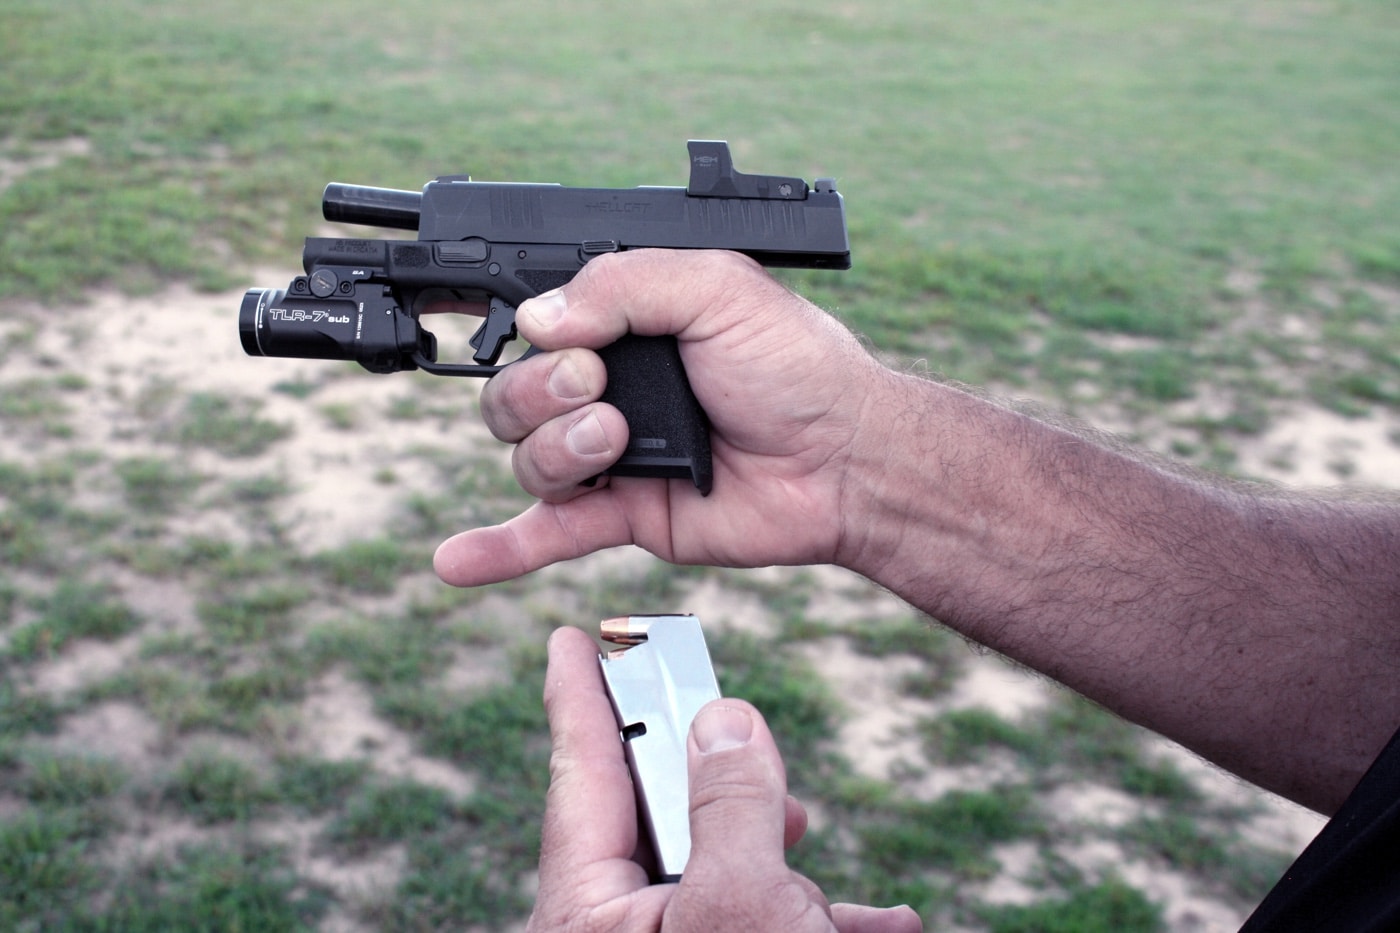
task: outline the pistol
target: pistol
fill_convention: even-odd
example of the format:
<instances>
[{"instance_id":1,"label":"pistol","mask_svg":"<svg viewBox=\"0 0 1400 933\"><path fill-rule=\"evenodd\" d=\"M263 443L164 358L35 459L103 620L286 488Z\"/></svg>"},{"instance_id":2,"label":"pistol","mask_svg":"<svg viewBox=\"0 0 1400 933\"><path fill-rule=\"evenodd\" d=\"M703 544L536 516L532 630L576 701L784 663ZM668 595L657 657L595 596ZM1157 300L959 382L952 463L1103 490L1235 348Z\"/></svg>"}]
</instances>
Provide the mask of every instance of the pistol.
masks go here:
<instances>
[{"instance_id":1,"label":"pistol","mask_svg":"<svg viewBox=\"0 0 1400 933\"><path fill-rule=\"evenodd\" d=\"M240 343L249 355L355 361L376 374L418 369L437 375L490 378L506 364L498 365L506 344L516 338L515 311L521 302L566 283L590 260L602 254L641 248L724 249L745 253L765 266L843 270L851 264L842 197L829 177L809 185L801 178L736 172L725 141L689 141L690 171L688 187L577 188L558 185L473 181L467 174L438 177L419 192L334 183L326 186L321 207L326 221L417 231L417 240L306 237L301 261L305 271L282 290L254 287L245 293L239 312ZM609 374L604 400L619 408L628 422L630 437L624 454L606 472L613 475L690 479L703 496L713 485L708 421L689 386L674 337L626 336L599 351ZM420 323L422 308L439 299L485 304L488 313L457 361L439 361L437 338ZM529 347L513 362L533 354Z\"/></svg>"},{"instance_id":2,"label":"pistol","mask_svg":"<svg viewBox=\"0 0 1400 933\"><path fill-rule=\"evenodd\" d=\"M702 706L720 695L700 623L694 615L637 615L603 621L601 628L602 639L622 646L599 656L604 680L613 707L636 792L640 824L645 826L655 860L655 876L661 882L679 881L690 853L687 739L692 721Z\"/></svg>"}]
</instances>

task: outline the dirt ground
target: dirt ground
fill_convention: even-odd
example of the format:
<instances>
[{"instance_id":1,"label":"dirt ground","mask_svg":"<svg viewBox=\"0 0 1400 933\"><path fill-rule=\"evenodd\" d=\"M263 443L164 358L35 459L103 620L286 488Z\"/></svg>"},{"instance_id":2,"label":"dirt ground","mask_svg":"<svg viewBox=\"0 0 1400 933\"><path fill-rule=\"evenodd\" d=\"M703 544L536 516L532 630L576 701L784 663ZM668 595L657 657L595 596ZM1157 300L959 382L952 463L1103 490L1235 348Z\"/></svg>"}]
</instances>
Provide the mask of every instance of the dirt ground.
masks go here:
<instances>
[{"instance_id":1,"label":"dirt ground","mask_svg":"<svg viewBox=\"0 0 1400 933\"><path fill-rule=\"evenodd\" d=\"M272 388L293 378L321 379L330 364L249 359L239 345L235 324L240 293L208 295L177 287L143 299L99 295L88 307L27 310L0 318L0 339L42 320L28 348L0 361L0 377L10 384L73 367L87 375L67 444L101 450L111 458L170 455L170 447L154 444L135 404L154 385L251 396L264 401L263 416L275 421L297 419L294 438L259 458L234 461L209 451L189 450L189 465L201 474L253 476L269 467L293 479L287 528L292 544L307 552L328 548L386 525L395 503L375 480L376 472L393 468L404 486L430 485L429 467L402 453L417 444L473 445L509 464L509 451L476 426L456 422L449 433L432 419L399 428L391 443L370 429L345 430L326 420L307 420L305 404ZM850 652L824 651L809 658L856 711L841 730L847 756L867 775L883 778L918 753L907 725L939 708L984 706L1009 717L1047 702L1047 686L993 657L976 657L950 695L933 700L914 699L898 691L899 667ZM1299 486L1349 484L1400 487L1400 454L1393 420L1351 419L1304 407L1239 448L1239 465L1249 475ZM334 759L373 745L377 768L462 792L470 779L458 770L416 754L409 741L376 716L363 687L342 676L321 680L301 708L319 753ZM108 704L68 721L66 739L89 750L111 749L135 775L157 771L160 748L150 721L128 705ZM1172 930L1233 930L1242 919L1238 909L1201 897L1184 878L1126 867L1125 879L1166 904ZM81 644L35 670L36 682L47 692L62 694L118 669L130 645ZM1251 831L1274 847L1296 851L1317 831L1322 819L1289 803L1266 797ZM330 382L317 396L317 405L378 412L391 389L378 379L348 378ZM691 595L691 610L726 627L752 624L744 597L705 581ZM1093 812L1102 820L1126 819L1138 804L1111 788L1086 785L1054 802L1057 809ZM175 630L195 611L190 597L174 585L125 594L138 608ZM1220 799L1258 800L1256 793L1163 742L1163 750ZM1016 866L1034 856L1011 849L998 855L1006 869L984 892L990 902L1014 902L1030 897ZM840 615L855 603L844 594L863 583L838 570L824 569L815 575L827 597L811 610ZM340 886L361 885L385 867L317 865L309 854L307 870ZM930 796L978 777L951 769L926 776ZM1112 863L1123 854L1097 844L1077 853L1085 865ZM0 441L3 457L23 461L46 454L45 450ZM643 573L648 558L624 553L598 556L598 566L624 566L632 560ZM262 270L257 282L280 285L290 277L286 271ZM237 539L240 529L230 526L198 529ZM860 600L894 600L888 594L866 587ZM176 840L188 827L173 825L166 830ZM200 523L220 520L202 511Z\"/></svg>"}]
</instances>

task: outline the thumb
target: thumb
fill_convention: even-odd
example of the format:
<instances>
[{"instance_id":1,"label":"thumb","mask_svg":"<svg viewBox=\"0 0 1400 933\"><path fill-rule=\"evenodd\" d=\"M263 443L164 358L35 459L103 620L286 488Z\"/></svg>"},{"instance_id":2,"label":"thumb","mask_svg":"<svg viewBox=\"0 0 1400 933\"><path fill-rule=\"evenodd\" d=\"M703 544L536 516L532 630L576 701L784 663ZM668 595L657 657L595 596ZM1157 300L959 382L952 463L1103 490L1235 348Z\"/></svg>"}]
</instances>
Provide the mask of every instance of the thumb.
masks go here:
<instances>
[{"instance_id":1,"label":"thumb","mask_svg":"<svg viewBox=\"0 0 1400 933\"><path fill-rule=\"evenodd\" d=\"M689 340L705 339L730 326L748 320L774 301L794 301L790 292L770 277L757 262L740 254L722 251L642 249L611 253L590 260L567 284L521 303L515 318L521 338L545 351L570 346L603 347L629 332L649 336L675 334Z\"/></svg>"},{"instance_id":2,"label":"thumb","mask_svg":"<svg viewBox=\"0 0 1400 933\"><path fill-rule=\"evenodd\" d=\"M784 827L788 810L784 767L763 717L749 704L731 698L708 703L693 720L688 745L689 756L691 852L676 895L667 911L668 929L691 931L831 930L827 901L814 884L789 869L784 858Z\"/></svg>"},{"instance_id":3,"label":"thumb","mask_svg":"<svg viewBox=\"0 0 1400 933\"><path fill-rule=\"evenodd\" d=\"M686 873L742 874L752 879L756 871L779 869L785 872L784 833L788 810L785 771L775 743L761 715L750 704L734 699L719 699L704 706L693 721L688 744L692 850Z\"/></svg>"}]
</instances>

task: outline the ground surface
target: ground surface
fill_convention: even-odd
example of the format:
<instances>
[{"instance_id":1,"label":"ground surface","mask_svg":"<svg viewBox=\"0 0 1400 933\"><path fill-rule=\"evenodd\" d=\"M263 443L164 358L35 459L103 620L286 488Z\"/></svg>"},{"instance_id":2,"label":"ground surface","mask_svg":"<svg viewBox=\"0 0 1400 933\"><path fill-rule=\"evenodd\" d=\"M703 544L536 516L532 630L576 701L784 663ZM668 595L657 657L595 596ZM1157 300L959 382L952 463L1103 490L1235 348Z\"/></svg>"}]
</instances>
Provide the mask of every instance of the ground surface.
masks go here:
<instances>
[{"instance_id":1,"label":"ground surface","mask_svg":"<svg viewBox=\"0 0 1400 933\"><path fill-rule=\"evenodd\" d=\"M508 687L521 670L539 670L538 644L553 624L593 625L603 615L634 611L695 611L726 647L716 652L731 691L780 708L811 701L806 687L784 694L728 656L766 652L799 678L815 673L832 716L812 741L837 761L789 755L814 816L814 868L843 896L955 902L926 912L952 928L985 929L988 907L1028 905L1119 881L1159 907L1167 930L1231 930L1273 872L1318 829L1318 817L1232 781L1171 746L1131 731L1126 739L1092 714L1061 727L1068 700L1056 689L929 627L889 595L836 569L709 572L672 570L637 552L613 552L553 569L521 584L458 595L428 573L428 553L445 532L506 514L524 502L507 475L509 453L479 426L472 383L410 376L374 377L344 365L246 358L235 339L236 294L204 295L178 287L145 299L106 297L64 311L14 304L0 322L0 390L5 396L3 532L11 727L4 747L13 781L0 794L0 817L55 813L42 776L96 760L115 777L83 802L103 813L75 873L99 904L132 866L185 864L193 851L270 846L292 879L285 893L319 929L431 928L450 898L412 892L428 874L411 829L354 830L370 786L419 788L469 808L498 776L471 744L443 745L426 714L406 714L406 681L423 683L422 704L446 707ZM1246 471L1287 481L1393 483L1400 473L1390 424L1302 410L1238 451ZM1013 829L981 832L973 856L933 856L901 886L881 887L838 855L893 844L862 835L862 819L877 823L985 792L1030 796ZM132 616L111 631L62 628L53 609L59 589L75 581ZM298 804L287 762L361 767L358 790ZM529 871L521 867L503 904L478 917L485 929L517 923L528 900ZM534 687L515 701L535 732L495 736L504 745L539 743ZM461 845L491 863L492 839L472 837L472 818L453 810ZM230 772L234 789L220 796L217 768L232 762L251 770ZM37 704L52 711L42 725L15 712ZM1077 752L1085 735L1113 733L1093 751ZM58 495L46 514L34 503L46 489Z\"/></svg>"}]
</instances>

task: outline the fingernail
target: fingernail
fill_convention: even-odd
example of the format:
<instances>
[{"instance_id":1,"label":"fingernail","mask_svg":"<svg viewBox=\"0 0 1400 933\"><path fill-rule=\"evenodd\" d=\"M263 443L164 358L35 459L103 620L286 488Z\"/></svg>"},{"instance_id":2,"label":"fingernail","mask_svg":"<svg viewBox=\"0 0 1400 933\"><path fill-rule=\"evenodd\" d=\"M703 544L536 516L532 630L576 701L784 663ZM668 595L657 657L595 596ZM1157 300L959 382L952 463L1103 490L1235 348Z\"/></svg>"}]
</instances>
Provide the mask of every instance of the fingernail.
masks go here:
<instances>
[{"instance_id":1,"label":"fingernail","mask_svg":"<svg viewBox=\"0 0 1400 933\"><path fill-rule=\"evenodd\" d=\"M538 327L549 328L559 321L568 306L561 289L554 289L528 300L522 304L519 312L529 316Z\"/></svg>"},{"instance_id":2,"label":"fingernail","mask_svg":"<svg viewBox=\"0 0 1400 933\"><path fill-rule=\"evenodd\" d=\"M574 361L566 357L557 364L550 373L547 380L547 387L558 398L569 400L580 398L586 395L588 391L585 379L581 370Z\"/></svg>"},{"instance_id":3,"label":"fingernail","mask_svg":"<svg viewBox=\"0 0 1400 933\"><path fill-rule=\"evenodd\" d=\"M692 730L701 753L712 753L746 745L752 736L753 724L751 717L745 710L728 706L712 706L700 712L692 723Z\"/></svg>"},{"instance_id":4,"label":"fingernail","mask_svg":"<svg viewBox=\"0 0 1400 933\"><path fill-rule=\"evenodd\" d=\"M567 441L570 448L576 454L591 456L606 453L611 449L601 424L595 414L590 413L577 421L567 432Z\"/></svg>"}]
</instances>

